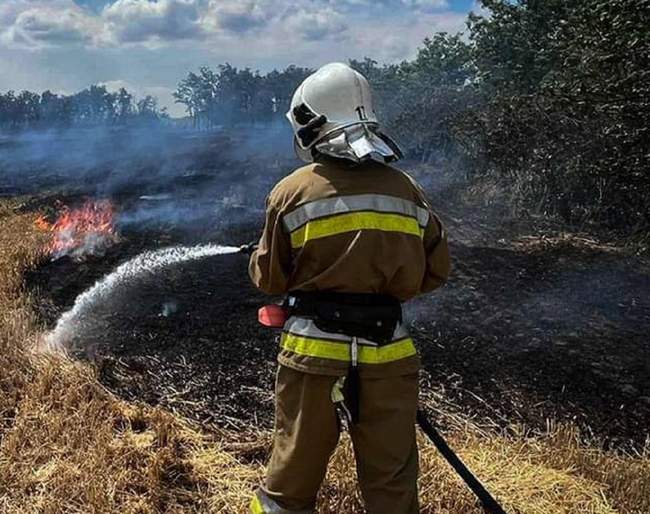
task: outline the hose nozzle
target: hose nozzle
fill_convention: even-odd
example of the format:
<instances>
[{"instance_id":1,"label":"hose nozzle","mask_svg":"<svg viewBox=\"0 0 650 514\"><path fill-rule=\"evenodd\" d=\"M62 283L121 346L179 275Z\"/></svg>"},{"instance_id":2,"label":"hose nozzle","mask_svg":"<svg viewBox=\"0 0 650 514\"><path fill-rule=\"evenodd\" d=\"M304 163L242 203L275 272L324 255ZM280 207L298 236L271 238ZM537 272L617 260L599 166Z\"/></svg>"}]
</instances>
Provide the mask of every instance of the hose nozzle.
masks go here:
<instances>
[{"instance_id":1,"label":"hose nozzle","mask_svg":"<svg viewBox=\"0 0 650 514\"><path fill-rule=\"evenodd\" d=\"M258 247L258 243L254 242L252 242L240 246L240 247L239 251L245 255L249 255L250 256Z\"/></svg>"}]
</instances>

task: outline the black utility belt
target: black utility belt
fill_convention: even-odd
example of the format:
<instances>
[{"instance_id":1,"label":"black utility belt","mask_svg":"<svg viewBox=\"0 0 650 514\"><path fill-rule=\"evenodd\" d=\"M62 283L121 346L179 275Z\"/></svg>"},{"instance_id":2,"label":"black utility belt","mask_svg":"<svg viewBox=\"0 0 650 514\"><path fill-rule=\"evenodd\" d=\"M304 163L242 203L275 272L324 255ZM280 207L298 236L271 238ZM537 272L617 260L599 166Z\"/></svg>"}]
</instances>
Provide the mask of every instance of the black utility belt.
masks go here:
<instances>
[{"instance_id":1,"label":"black utility belt","mask_svg":"<svg viewBox=\"0 0 650 514\"><path fill-rule=\"evenodd\" d=\"M375 342L380 346L392 343L395 330L402 321L402 309L400 301L396 298L388 295L351 293L317 292L291 292L284 303L291 315L312 319L317 328L325 332L342 334L352 337L362 338Z\"/></svg>"}]
</instances>

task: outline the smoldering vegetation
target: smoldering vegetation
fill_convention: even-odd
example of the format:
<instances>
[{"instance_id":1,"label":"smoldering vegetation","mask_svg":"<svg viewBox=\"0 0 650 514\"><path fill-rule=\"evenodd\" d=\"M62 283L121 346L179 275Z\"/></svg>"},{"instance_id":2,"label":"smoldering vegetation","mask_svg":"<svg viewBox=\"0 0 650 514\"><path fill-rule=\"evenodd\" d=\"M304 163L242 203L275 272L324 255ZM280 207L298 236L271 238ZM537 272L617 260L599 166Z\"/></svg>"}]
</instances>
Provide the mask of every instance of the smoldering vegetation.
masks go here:
<instances>
[{"instance_id":1,"label":"smoldering vegetation","mask_svg":"<svg viewBox=\"0 0 650 514\"><path fill-rule=\"evenodd\" d=\"M594 236L567 233L567 227L553 220L515 219L504 204L485 206L481 195L471 194L464 179L454 174L427 189L450 234L455 267L449 285L437 294L407 305L407 319L424 358L425 395L444 391L445 402L462 407L488 427L510 428L511 423L523 423L532 430L543 430L548 419L571 421L608 446L641 448L644 443L649 415L645 334L650 329L647 262L623 249L597 240ZM96 364L101 381L126 399L142 399L220 428L272 425L270 395L275 352L274 335L255 325L255 309L267 300L248 283L246 258L235 255L174 264L159 274L145 274L127 283L90 308L73 335L76 355ZM27 283L38 299L36 310L50 329L62 314L72 308L78 296L121 264L149 250L207 242L236 245L257 238L263 223L263 198L274 182L295 164L290 160L272 157L267 177L260 177L259 160L229 157L239 132L223 130L218 134L197 134L198 139L217 141L225 147L201 163L210 170L180 184L172 171L164 170L169 181L115 194L121 239L100 257L56 259L27 274ZM57 210L50 195L24 203L22 210ZM424 185L433 176L430 164L405 163ZM220 171L210 171L215 162L228 162Z\"/></svg>"},{"instance_id":2,"label":"smoldering vegetation","mask_svg":"<svg viewBox=\"0 0 650 514\"><path fill-rule=\"evenodd\" d=\"M537 101L550 94L535 70L509 82L486 78L483 73L505 59L503 54L491 54L491 65L481 61L488 35L504 33L521 23L500 10L490 24L474 19L473 41L441 34L425 42L414 62L384 67L371 60L350 63L369 77L377 92L380 115L402 142L409 158L403 165L417 176L449 230L456 267L449 286L437 295L409 306L409 322L423 349L425 368L432 385L445 389L445 396L493 426L506 427L515 420L540 430L548 419L575 420L586 431L614 446L643 445L649 413L647 351L643 336L648 330L647 263L633 253L644 244L626 249L608 230L625 218L617 215L635 204L641 191L632 187L622 196L600 196L596 207L584 191L563 217L562 204L577 195L577 186L600 181L594 167L570 168L566 180L556 174L567 156L529 153L531 147L545 152L554 145L554 132L520 142L525 132L540 124L537 112L524 111L532 125L506 137L501 133L515 100L531 106L519 88L536 84ZM117 123L110 117L72 127L47 130L19 126L2 140L0 187L9 195L27 195L20 212L40 211L51 221L60 213L60 202L74 206L89 197L114 201L119 241L101 255L79 261L67 257L50 262L26 276L41 318L51 328L82 292L120 265L143 252L181 244L211 243L237 245L258 238L263 219L264 198L275 182L299 164L292 156L291 135L283 119L293 87L309 70L294 68L264 75L227 66L191 73L179 86L177 98L187 105L189 118L180 124L163 118L146 123ZM93 309L92 322L79 327L78 342L98 364L103 382L127 398L141 398L215 425L271 424L268 394L274 349L271 335L254 327L254 307L265 300L248 285L245 260L237 256L174 266L162 276L150 276L122 285L118 294ZM599 223L597 213L614 213L615 224ZM629 143L636 149L637 128L630 126ZM535 13L551 18L557 14L537 5ZM546 104L550 118L559 114L559 104ZM486 134L501 137L498 152ZM576 160L589 162L576 145ZM571 137L584 137L580 124ZM474 137L477 127L485 127L485 135ZM518 141L511 160L510 141ZM186 383L181 401L176 392ZM624 203L629 192L635 202Z\"/></svg>"},{"instance_id":3,"label":"smoldering vegetation","mask_svg":"<svg viewBox=\"0 0 650 514\"><path fill-rule=\"evenodd\" d=\"M30 132L4 136L0 144L0 196L32 196L26 207L34 207L43 197L59 198L62 203L78 204L83 198L110 199L118 205L117 224L121 231L141 230L163 226L186 233L189 241L199 233L238 224L242 225L263 216L264 197L274 182L296 165L292 152L290 131L285 127L267 125L209 132L200 132L164 126L151 126L144 128L110 128L104 127L72 129L62 131ZM51 207L49 215L55 217L58 209Z\"/></svg>"}]
</instances>

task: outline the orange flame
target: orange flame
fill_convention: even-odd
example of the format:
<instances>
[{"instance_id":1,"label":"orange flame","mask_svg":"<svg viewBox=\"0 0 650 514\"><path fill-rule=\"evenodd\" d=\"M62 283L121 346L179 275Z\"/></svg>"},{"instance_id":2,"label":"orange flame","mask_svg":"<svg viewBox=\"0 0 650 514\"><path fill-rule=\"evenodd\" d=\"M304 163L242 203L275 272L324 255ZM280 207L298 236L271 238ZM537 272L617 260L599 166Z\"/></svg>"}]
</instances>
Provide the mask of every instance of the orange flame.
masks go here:
<instances>
[{"instance_id":1,"label":"orange flame","mask_svg":"<svg viewBox=\"0 0 650 514\"><path fill-rule=\"evenodd\" d=\"M52 227L52 226L43 215L41 215L35 220L35 224L40 230L45 231L50 231Z\"/></svg>"},{"instance_id":2,"label":"orange flame","mask_svg":"<svg viewBox=\"0 0 650 514\"><path fill-rule=\"evenodd\" d=\"M70 255L76 258L81 258L87 255L101 255L109 246L117 241L117 237L114 220L115 216L115 210L111 202L107 200L95 201L87 200L83 206L77 209L70 209L66 206L62 206L58 219L52 224L43 215L36 219L35 224L39 229L51 232L53 237L46 248L46 252L56 258L66 255Z\"/></svg>"}]
</instances>

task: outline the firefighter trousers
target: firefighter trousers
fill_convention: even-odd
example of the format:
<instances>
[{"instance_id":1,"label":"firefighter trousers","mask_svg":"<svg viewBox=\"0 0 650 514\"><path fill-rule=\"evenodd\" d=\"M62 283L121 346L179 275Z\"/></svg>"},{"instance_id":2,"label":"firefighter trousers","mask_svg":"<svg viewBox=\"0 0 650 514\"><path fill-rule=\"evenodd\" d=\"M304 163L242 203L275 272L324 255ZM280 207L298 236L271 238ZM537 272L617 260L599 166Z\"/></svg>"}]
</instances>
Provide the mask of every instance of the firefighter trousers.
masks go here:
<instances>
[{"instance_id":1,"label":"firefighter trousers","mask_svg":"<svg viewBox=\"0 0 650 514\"><path fill-rule=\"evenodd\" d=\"M339 441L340 423L331 392L338 377L305 373L280 365L276 380L276 422L273 451L268 465L266 482L253 499L250 510L254 514L310 513L314 511L317 493L326 474L328 462ZM368 514L415 514L419 513L417 487L418 458L415 434L415 426L418 396L418 383L417 374L380 378L361 378L359 423L350 427L350 433L354 448L359 484Z\"/></svg>"}]
</instances>

